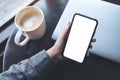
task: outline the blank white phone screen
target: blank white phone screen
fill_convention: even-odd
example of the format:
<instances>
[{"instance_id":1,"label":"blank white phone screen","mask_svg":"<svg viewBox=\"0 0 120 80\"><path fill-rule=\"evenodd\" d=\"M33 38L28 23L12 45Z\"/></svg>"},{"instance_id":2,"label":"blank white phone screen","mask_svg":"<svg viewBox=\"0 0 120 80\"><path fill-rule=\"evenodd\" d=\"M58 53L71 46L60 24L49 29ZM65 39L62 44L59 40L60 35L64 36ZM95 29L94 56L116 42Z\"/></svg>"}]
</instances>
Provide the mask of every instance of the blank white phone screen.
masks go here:
<instances>
[{"instance_id":1,"label":"blank white phone screen","mask_svg":"<svg viewBox=\"0 0 120 80\"><path fill-rule=\"evenodd\" d=\"M78 62L82 63L86 54L87 50L89 46L89 44L90 42L95 29L97 22L96 20L93 20L83 16L77 15L76 16L75 14L74 19L72 23L71 31L70 31L69 35L65 48L64 53L63 53L65 57L69 58Z\"/></svg>"}]
</instances>

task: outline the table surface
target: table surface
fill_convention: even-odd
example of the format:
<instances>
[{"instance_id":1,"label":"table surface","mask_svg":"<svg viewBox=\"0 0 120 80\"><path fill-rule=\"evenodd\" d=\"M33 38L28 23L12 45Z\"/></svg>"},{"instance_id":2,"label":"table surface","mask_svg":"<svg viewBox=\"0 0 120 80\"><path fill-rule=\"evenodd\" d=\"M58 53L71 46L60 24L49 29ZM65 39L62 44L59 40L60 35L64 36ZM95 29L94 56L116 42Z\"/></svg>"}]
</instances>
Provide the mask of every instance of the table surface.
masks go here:
<instances>
[{"instance_id":1,"label":"table surface","mask_svg":"<svg viewBox=\"0 0 120 80\"><path fill-rule=\"evenodd\" d=\"M0 0L0 11L1 9L0 14L0 26L1 28L3 24L4 24L10 19L14 16L15 16L16 13L23 8L34 2L36 0L24 0L26 1L22 0L15 0L17 1L9 0L5 1L7 0ZM23 4L23 2L24 2L24 3ZM11 3L13 4L10 4ZM6 7L6 5L7 5L7 6ZM18 7L18 5L19 5L19 6Z\"/></svg>"},{"instance_id":2,"label":"table surface","mask_svg":"<svg viewBox=\"0 0 120 80\"><path fill-rule=\"evenodd\" d=\"M4 54L4 70L7 70L10 66L11 65L17 63L22 60L30 57L38 52L43 49L47 49L51 47L54 43L55 41L51 39L52 34L62 13L68 1L69 0L41 0L35 4L36 6L40 7L43 11L45 15L46 23L46 27L47 27L45 35L41 39L37 40L32 40L26 45L22 47L17 46L14 42L14 37L17 31L17 29L16 28L10 36L7 42ZM57 62L56 68L50 75L45 78L45 80L120 80L120 75L119 77L120 71L120 64L118 63L113 62L100 57L92 54L90 54L90 56L85 58L85 60L83 64L80 64L78 63L67 59L58 63ZM12 26L15 27L14 23L13 22ZM116 3L114 0L114 3Z\"/></svg>"},{"instance_id":3,"label":"table surface","mask_svg":"<svg viewBox=\"0 0 120 80\"><path fill-rule=\"evenodd\" d=\"M26 1L23 0L15 0L17 1L9 0L0 0L0 11L1 9L0 14L0 44L1 44L8 38L11 33L11 30L12 32L15 28L13 25L14 18L13 18L18 11L25 7L29 5L33 5L34 3L38 1L39 0L25 0ZM24 1L24 3L22 2ZM10 4L11 3L13 4ZM18 6L19 5L21 6Z\"/></svg>"}]
</instances>

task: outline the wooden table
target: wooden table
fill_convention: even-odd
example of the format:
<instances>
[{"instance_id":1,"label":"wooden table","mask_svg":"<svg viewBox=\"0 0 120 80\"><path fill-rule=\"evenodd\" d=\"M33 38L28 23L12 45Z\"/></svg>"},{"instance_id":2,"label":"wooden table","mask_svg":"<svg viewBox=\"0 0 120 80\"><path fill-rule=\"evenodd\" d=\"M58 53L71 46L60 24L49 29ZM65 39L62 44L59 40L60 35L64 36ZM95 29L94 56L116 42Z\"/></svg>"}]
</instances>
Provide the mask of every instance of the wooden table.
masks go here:
<instances>
[{"instance_id":1,"label":"wooden table","mask_svg":"<svg viewBox=\"0 0 120 80\"><path fill-rule=\"evenodd\" d=\"M6 49L5 47L4 60L4 69L6 70L13 64L17 63L22 60L30 57L35 54L39 51L43 49L47 49L51 47L54 43L55 41L52 40L51 37L52 34L61 15L64 9L66 4L67 4L68 0L40 0L40 2L36 4L36 5L42 9L45 15L47 25L46 26L47 28L46 33L44 37L38 40L32 40L26 45L22 47L18 47L14 42L14 37L17 31L17 29L14 30L14 31L9 38L7 42ZM56 64L56 68L50 75L45 78L45 80L120 80L120 64L107 60L98 56L94 55L91 54L90 56L85 58L85 60L83 64L80 64L78 63L67 59Z\"/></svg>"}]
</instances>

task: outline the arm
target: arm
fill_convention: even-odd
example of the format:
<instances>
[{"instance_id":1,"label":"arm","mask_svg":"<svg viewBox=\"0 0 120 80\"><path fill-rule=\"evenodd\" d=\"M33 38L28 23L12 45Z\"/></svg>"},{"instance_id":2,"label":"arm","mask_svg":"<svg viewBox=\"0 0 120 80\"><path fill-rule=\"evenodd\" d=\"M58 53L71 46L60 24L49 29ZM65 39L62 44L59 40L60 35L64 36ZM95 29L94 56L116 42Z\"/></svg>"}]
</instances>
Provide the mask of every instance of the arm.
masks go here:
<instances>
[{"instance_id":1,"label":"arm","mask_svg":"<svg viewBox=\"0 0 120 80\"><path fill-rule=\"evenodd\" d=\"M31 80L35 79L35 80L39 78L40 79L41 79L51 72L54 68L55 67L55 63L53 61L48 55L45 50L42 50L42 51L38 53L29 59L24 60L20 62L17 64L12 65L9 69L9 70L6 71L0 74L0 80Z\"/></svg>"},{"instance_id":2,"label":"arm","mask_svg":"<svg viewBox=\"0 0 120 80\"><path fill-rule=\"evenodd\" d=\"M31 80L35 79L35 80L39 78L40 79L41 79L48 75L54 68L55 67L55 63L53 62L57 62L63 59L62 52L64 48L66 37L67 39L67 34L68 32L70 27L67 27L65 31L63 33L58 39L54 45L52 46L54 47L52 47L46 51L44 50L40 52L28 59L22 61L17 64L12 65L9 69L9 70L6 71L0 74L0 80ZM70 25L71 24L67 25L70 26Z\"/></svg>"},{"instance_id":3,"label":"arm","mask_svg":"<svg viewBox=\"0 0 120 80\"><path fill-rule=\"evenodd\" d=\"M28 59L22 61L17 64L12 65L9 69L9 70L6 71L0 74L0 80L31 80L35 79L35 80L39 78L40 79L44 78L46 76L54 69L55 65L54 61L55 62L57 62L64 59L63 55L62 55L64 47L65 47L65 42L68 36L68 32L70 31L70 24L69 22L68 26L63 33L57 40L53 46L49 49L46 51L44 50L40 52ZM93 39L93 42L95 42L95 39Z\"/></svg>"}]
</instances>

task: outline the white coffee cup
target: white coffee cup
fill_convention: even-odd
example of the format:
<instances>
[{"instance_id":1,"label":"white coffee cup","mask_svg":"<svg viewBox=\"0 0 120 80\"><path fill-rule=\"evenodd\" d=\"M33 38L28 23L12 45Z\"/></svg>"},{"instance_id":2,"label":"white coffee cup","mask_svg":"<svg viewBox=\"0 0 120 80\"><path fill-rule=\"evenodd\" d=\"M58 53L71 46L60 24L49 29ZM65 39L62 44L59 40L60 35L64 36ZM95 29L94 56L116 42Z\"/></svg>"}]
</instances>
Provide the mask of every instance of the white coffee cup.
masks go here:
<instances>
[{"instance_id":1,"label":"white coffee cup","mask_svg":"<svg viewBox=\"0 0 120 80\"><path fill-rule=\"evenodd\" d=\"M17 15L15 17L15 24L18 29L18 31L15 36L14 41L17 45L22 46L24 46L31 38L31 40L35 40L40 38L45 34L46 26L45 18L43 12L40 8L33 6L29 6L27 7L26 7L19 11ZM20 41L20 40L22 36L23 34L25 37L26 38L22 41Z\"/></svg>"}]
</instances>

